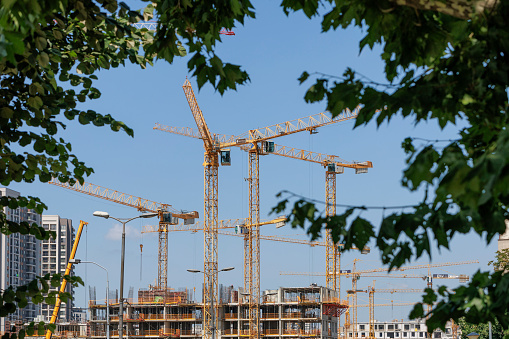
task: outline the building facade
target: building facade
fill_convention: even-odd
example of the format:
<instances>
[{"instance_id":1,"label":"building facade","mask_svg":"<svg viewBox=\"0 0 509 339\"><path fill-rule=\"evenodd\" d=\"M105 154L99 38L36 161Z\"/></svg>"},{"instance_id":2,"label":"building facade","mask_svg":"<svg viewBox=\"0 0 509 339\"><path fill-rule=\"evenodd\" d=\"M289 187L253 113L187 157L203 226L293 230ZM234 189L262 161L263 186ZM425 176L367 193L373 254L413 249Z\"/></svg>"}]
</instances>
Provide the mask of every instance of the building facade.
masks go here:
<instances>
[{"instance_id":1,"label":"building facade","mask_svg":"<svg viewBox=\"0 0 509 339\"><path fill-rule=\"evenodd\" d=\"M72 220L63 218L57 215L42 215L42 226L47 230L56 232L56 238L51 238L47 240L41 241L40 251L41 265L41 276L48 274L52 275L58 273L63 276L65 272L74 241L75 233L74 229L72 225ZM59 321L67 322L72 320L72 315L74 304L71 299L66 303L62 302L60 308L59 317ZM54 305L42 304L40 309L41 321L50 321L54 309ZM74 294L73 288L71 284L67 284L66 291L72 295ZM59 288L53 288L53 290L59 290ZM74 273L71 270L71 275Z\"/></svg>"},{"instance_id":2,"label":"building facade","mask_svg":"<svg viewBox=\"0 0 509 339\"><path fill-rule=\"evenodd\" d=\"M0 288L4 290L11 286L15 287L27 284L38 276L40 272L40 242L32 235L23 235L18 233L14 233L9 235L0 234ZM0 334L10 330L11 325L34 320L39 312L39 306L29 302L25 308L16 310L16 313L0 318ZM41 226L41 215L30 209L23 207L12 209L4 207L3 211L8 221L35 223ZM0 196L16 198L20 196L19 192L6 188L1 187L0 190Z\"/></svg>"},{"instance_id":3,"label":"building facade","mask_svg":"<svg viewBox=\"0 0 509 339\"><path fill-rule=\"evenodd\" d=\"M298 339L302 338L331 339L339 337L338 318L347 306L340 301L335 291L319 286L308 287L282 287L276 290L269 290L264 292L260 301L260 328L259 337ZM173 291L139 290L137 302L129 299L124 308L124 337L178 338L201 339L203 334L203 304L193 300L191 290ZM220 288L219 303L216 309L218 322L215 338L232 339L241 339L249 335L249 326L247 297L243 297L241 292L230 287ZM91 300L89 305L90 315L90 338L106 338L108 329L106 313L108 309L104 303ZM119 309L118 300L110 298L110 338L118 337Z\"/></svg>"},{"instance_id":4,"label":"building facade","mask_svg":"<svg viewBox=\"0 0 509 339\"><path fill-rule=\"evenodd\" d=\"M437 329L432 333L428 333L427 327L425 323L425 319L418 319L420 320L402 321L395 320L382 322L374 320L374 339L422 339L426 338L443 339L457 339L461 338L461 332L457 325L450 322L447 323L444 331ZM351 330L346 329L345 331L347 339L356 338L360 339L365 338L369 338L369 322L359 322L357 325L357 333L353 334Z\"/></svg>"}]
</instances>

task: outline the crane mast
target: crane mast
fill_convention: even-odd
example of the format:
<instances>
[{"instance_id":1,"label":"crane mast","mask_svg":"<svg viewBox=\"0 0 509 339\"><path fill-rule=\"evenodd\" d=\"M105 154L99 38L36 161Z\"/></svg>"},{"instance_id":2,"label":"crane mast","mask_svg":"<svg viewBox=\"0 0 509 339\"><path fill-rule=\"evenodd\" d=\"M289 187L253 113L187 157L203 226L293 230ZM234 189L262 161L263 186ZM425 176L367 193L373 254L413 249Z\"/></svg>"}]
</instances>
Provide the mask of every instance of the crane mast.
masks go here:
<instances>
[{"instance_id":1,"label":"crane mast","mask_svg":"<svg viewBox=\"0 0 509 339\"><path fill-rule=\"evenodd\" d=\"M204 306L203 327L203 339L209 339L214 338L218 330L218 322L213 307L218 304L218 211L218 170L219 164L218 157L219 150L215 145L201 110L198 105L195 95L190 82L187 78L182 88L185 94L190 108L203 141L205 150L204 157L204 243L204 285L203 302Z\"/></svg>"},{"instance_id":2,"label":"crane mast","mask_svg":"<svg viewBox=\"0 0 509 339\"><path fill-rule=\"evenodd\" d=\"M250 228L244 248L245 253L244 257L246 261L244 267L248 269L244 270L245 277L244 288L249 294L249 314L248 318L249 324L249 338L257 338L257 334L260 329L259 316L259 308L258 304L260 296L260 227L256 225ZM254 142L252 150L249 151L249 176L248 180L249 188L249 219L251 224L258 224L260 219L260 205L259 182L259 157L258 144Z\"/></svg>"},{"instance_id":3,"label":"crane mast","mask_svg":"<svg viewBox=\"0 0 509 339\"><path fill-rule=\"evenodd\" d=\"M326 284L327 288L337 291L340 291L340 279L338 275L340 271L340 253L332 238L331 230L326 230L326 237ZM336 173L332 171L326 170L326 216L334 216L336 213Z\"/></svg>"}]
</instances>

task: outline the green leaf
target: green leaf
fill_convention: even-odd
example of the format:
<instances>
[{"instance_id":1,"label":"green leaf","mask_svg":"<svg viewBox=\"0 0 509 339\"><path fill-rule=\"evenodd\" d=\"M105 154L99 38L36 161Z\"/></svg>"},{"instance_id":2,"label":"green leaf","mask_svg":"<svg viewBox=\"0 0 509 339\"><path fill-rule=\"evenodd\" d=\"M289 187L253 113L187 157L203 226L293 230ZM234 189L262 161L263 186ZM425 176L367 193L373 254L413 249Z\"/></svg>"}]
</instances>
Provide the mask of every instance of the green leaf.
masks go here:
<instances>
[{"instance_id":1,"label":"green leaf","mask_svg":"<svg viewBox=\"0 0 509 339\"><path fill-rule=\"evenodd\" d=\"M36 48L40 51L44 50L47 46L47 39L44 37L37 37L35 40L35 44Z\"/></svg>"},{"instance_id":2,"label":"green leaf","mask_svg":"<svg viewBox=\"0 0 509 339\"><path fill-rule=\"evenodd\" d=\"M43 102L41 98L42 97L36 96L34 97L32 97L28 98L27 103L30 106L35 109L39 109L43 106Z\"/></svg>"},{"instance_id":3,"label":"green leaf","mask_svg":"<svg viewBox=\"0 0 509 339\"><path fill-rule=\"evenodd\" d=\"M0 110L0 117L2 118L9 119L13 117L14 113L14 111L9 107L2 107Z\"/></svg>"},{"instance_id":4,"label":"green leaf","mask_svg":"<svg viewBox=\"0 0 509 339\"><path fill-rule=\"evenodd\" d=\"M47 53L43 52L41 52L38 57L39 64L43 67L48 67L50 59Z\"/></svg>"},{"instance_id":5,"label":"green leaf","mask_svg":"<svg viewBox=\"0 0 509 339\"><path fill-rule=\"evenodd\" d=\"M298 79L300 84L301 84L307 80L309 76L309 73L307 72L303 72L299 78Z\"/></svg>"}]
</instances>

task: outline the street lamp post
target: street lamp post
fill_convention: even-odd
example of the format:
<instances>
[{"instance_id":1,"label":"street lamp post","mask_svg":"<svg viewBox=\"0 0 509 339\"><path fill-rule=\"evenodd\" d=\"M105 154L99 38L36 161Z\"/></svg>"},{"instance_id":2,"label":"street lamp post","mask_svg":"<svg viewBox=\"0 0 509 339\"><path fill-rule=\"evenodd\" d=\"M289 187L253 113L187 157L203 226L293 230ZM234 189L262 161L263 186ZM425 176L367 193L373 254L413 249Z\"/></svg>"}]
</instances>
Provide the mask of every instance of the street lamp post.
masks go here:
<instances>
[{"instance_id":1,"label":"street lamp post","mask_svg":"<svg viewBox=\"0 0 509 339\"><path fill-rule=\"evenodd\" d=\"M110 339L110 311L109 304L110 306L109 299L109 274L107 269L99 264L95 262L91 261L83 261L79 259L71 259L70 258L69 263L75 264L74 265L82 263L88 263L93 264L105 270L106 274L106 280L107 284L106 289L107 287L106 298L106 304L107 320L106 318L107 324L106 335L107 339Z\"/></svg>"},{"instance_id":2,"label":"street lamp post","mask_svg":"<svg viewBox=\"0 0 509 339\"><path fill-rule=\"evenodd\" d=\"M123 339L123 296L124 274L124 269L125 247L125 225L129 222L135 219L142 218L149 218L154 217L158 215L158 213L148 213L144 214L131 218L116 218L109 215L109 213L100 211L97 211L93 213L94 216L101 217L106 219L110 218L122 223L122 238L121 261L120 284L120 290L119 313L119 325L118 329L119 335L119 339Z\"/></svg>"},{"instance_id":3,"label":"street lamp post","mask_svg":"<svg viewBox=\"0 0 509 339\"><path fill-rule=\"evenodd\" d=\"M214 299L212 293L213 293L212 288L212 286L209 286L209 290L211 303L211 308L210 312L212 315L212 339L215 339L216 327L215 329L216 319L216 313L214 303ZM193 273L205 273L205 272L195 269L187 269L188 272ZM230 271L234 269L234 267L228 267L217 271L217 273L226 271Z\"/></svg>"}]
</instances>

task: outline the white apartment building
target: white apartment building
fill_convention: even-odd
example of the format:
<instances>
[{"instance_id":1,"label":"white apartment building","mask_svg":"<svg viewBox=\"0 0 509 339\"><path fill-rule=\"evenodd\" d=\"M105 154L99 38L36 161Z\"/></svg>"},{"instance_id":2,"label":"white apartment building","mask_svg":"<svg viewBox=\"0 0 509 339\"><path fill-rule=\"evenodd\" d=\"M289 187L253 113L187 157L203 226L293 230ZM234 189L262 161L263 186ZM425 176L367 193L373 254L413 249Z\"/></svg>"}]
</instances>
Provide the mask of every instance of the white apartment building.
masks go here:
<instances>
[{"instance_id":1,"label":"white apartment building","mask_svg":"<svg viewBox=\"0 0 509 339\"><path fill-rule=\"evenodd\" d=\"M427 327L423 318L419 320L403 321L394 320L382 322L376 321L374 323L374 329L375 339L419 339L428 338ZM445 339L459 339L454 337L453 334L452 324L448 321L445 332L437 328L432 334L431 332L430 337L436 339L440 338ZM357 338L369 338L369 322L359 322L357 325ZM352 330L347 331L347 339L353 338ZM457 330L457 336L461 338L461 332L459 328Z\"/></svg>"},{"instance_id":2,"label":"white apartment building","mask_svg":"<svg viewBox=\"0 0 509 339\"><path fill-rule=\"evenodd\" d=\"M35 279L40 272L40 259L39 255L40 251L39 242L33 235L23 235L18 233L14 233L10 235L0 234L0 289L4 290L11 286L15 287L24 285ZM0 318L0 333L4 333L10 329L11 324L33 321L39 313L39 306L30 302L24 309L18 309L15 313L5 317ZM35 223L41 225L41 216L34 211L25 207L13 209L4 206L3 210L8 221ZM0 196L16 198L20 196L19 192L12 190L8 188L0 187Z\"/></svg>"},{"instance_id":3,"label":"white apartment building","mask_svg":"<svg viewBox=\"0 0 509 339\"><path fill-rule=\"evenodd\" d=\"M56 232L56 238L47 240L41 241L41 252L40 256L41 260L41 275L60 273L63 276L65 272L74 241L75 233L72 224L72 220L63 218L57 215L42 215L42 226L47 230ZM59 316L59 320L66 322L71 321L72 317L72 312L74 305L73 300L67 303L61 302ZM40 310L41 320L46 321L50 321L54 309L54 305L42 304ZM71 284L67 284L66 288L66 292L74 294L73 288ZM53 288L53 290L59 290L59 288ZM71 275L74 273L71 270Z\"/></svg>"}]
</instances>

